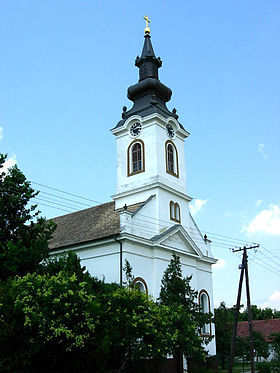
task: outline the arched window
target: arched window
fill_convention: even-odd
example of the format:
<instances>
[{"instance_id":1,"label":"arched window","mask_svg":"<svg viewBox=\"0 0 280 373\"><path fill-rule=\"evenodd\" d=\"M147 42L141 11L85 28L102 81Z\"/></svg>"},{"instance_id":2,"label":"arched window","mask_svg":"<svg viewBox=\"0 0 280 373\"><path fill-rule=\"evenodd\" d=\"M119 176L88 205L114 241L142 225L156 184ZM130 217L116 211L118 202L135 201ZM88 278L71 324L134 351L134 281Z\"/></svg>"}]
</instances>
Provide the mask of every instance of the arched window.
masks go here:
<instances>
[{"instance_id":1,"label":"arched window","mask_svg":"<svg viewBox=\"0 0 280 373\"><path fill-rule=\"evenodd\" d=\"M142 293L146 293L148 296L148 288L146 283L144 279L140 277L136 277L133 282L135 288Z\"/></svg>"},{"instance_id":2,"label":"arched window","mask_svg":"<svg viewBox=\"0 0 280 373\"><path fill-rule=\"evenodd\" d=\"M180 207L178 203L174 203L173 201L170 201L170 219L178 223L182 222L181 221L180 211Z\"/></svg>"},{"instance_id":3,"label":"arched window","mask_svg":"<svg viewBox=\"0 0 280 373\"><path fill-rule=\"evenodd\" d=\"M167 147L167 164L168 172L173 173L174 173L174 150L171 144L168 144Z\"/></svg>"},{"instance_id":4,"label":"arched window","mask_svg":"<svg viewBox=\"0 0 280 373\"><path fill-rule=\"evenodd\" d=\"M141 147L140 143L135 143L132 147L132 171L135 172L140 171L142 168L142 162L141 151Z\"/></svg>"},{"instance_id":5,"label":"arched window","mask_svg":"<svg viewBox=\"0 0 280 373\"><path fill-rule=\"evenodd\" d=\"M129 145L128 150L127 159L128 157L128 176L130 176L144 171L145 166L144 159L144 144L142 140L138 139L136 140L135 140Z\"/></svg>"},{"instance_id":6,"label":"arched window","mask_svg":"<svg viewBox=\"0 0 280 373\"><path fill-rule=\"evenodd\" d=\"M179 177L178 164L178 154L177 149L173 142L169 140L168 140L165 145L166 155L166 172L174 176Z\"/></svg>"},{"instance_id":7,"label":"arched window","mask_svg":"<svg viewBox=\"0 0 280 373\"><path fill-rule=\"evenodd\" d=\"M206 290L201 290L199 294L199 304L203 313L210 313L210 299L208 294ZM204 324L200 332L202 336L207 336L211 335L211 324Z\"/></svg>"}]
</instances>

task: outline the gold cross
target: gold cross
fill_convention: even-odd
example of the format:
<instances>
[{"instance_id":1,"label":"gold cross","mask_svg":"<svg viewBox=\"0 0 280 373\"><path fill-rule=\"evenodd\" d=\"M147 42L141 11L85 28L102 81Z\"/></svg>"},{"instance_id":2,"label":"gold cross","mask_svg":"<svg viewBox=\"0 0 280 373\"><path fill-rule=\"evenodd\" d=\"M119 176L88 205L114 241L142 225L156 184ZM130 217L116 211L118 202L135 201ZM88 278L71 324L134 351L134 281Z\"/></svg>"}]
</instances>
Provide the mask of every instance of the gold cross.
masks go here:
<instances>
[{"instance_id":1,"label":"gold cross","mask_svg":"<svg viewBox=\"0 0 280 373\"><path fill-rule=\"evenodd\" d=\"M146 34L150 34L149 22L150 23L151 22L148 18L148 16L147 16L142 17L146 20L146 25L145 32Z\"/></svg>"}]
</instances>

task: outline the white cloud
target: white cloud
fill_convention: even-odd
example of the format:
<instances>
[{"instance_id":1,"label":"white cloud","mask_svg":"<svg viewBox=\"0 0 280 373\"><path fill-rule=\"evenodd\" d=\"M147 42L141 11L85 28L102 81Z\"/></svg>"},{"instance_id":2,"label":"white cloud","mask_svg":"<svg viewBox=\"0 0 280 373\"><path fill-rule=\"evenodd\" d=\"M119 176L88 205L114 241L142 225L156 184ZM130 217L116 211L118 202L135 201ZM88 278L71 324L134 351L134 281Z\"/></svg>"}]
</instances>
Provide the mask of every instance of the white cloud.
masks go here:
<instances>
[{"instance_id":1,"label":"white cloud","mask_svg":"<svg viewBox=\"0 0 280 373\"><path fill-rule=\"evenodd\" d=\"M243 227L243 230L250 234L253 234L259 232L265 233L273 235L280 235L280 206L275 204L270 204L268 208L269 209L262 210L253 220L249 225L248 227Z\"/></svg>"},{"instance_id":2,"label":"white cloud","mask_svg":"<svg viewBox=\"0 0 280 373\"><path fill-rule=\"evenodd\" d=\"M1 174L3 172L7 173L8 169L12 167L16 164L16 155L13 155L5 161L3 165L3 168L0 169Z\"/></svg>"},{"instance_id":3,"label":"white cloud","mask_svg":"<svg viewBox=\"0 0 280 373\"><path fill-rule=\"evenodd\" d=\"M207 199L205 200L197 199L191 204L190 205L190 211L193 216L197 214L207 202L209 200Z\"/></svg>"},{"instance_id":4,"label":"white cloud","mask_svg":"<svg viewBox=\"0 0 280 373\"><path fill-rule=\"evenodd\" d=\"M268 158L268 157L264 150L264 144L259 144L258 147L258 151L261 155L262 153L262 155L264 159Z\"/></svg>"},{"instance_id":5,"label":"white cloud","mask_svg":"<svg viewBox=\"0 0 280 373\"><path fill-rule=\"evenodd\" d=\"M269 307L273 309L280 309L280 291L274 291L269 297L265 303L260 307L263 308Z\"/></svg>"},{"instance_id":6,"label":"white cloud","mask_svg":"<svg viewBox=\"0 0 280 373\"><path fill-rule=\"evenodd\" d=\"M218 261L213 265L213 269L218 269L225 268L226 266L226 261L223 259L218 259Z\"/></svg>"},{"instance_id":7,"label":"white cloud","mask_svg":"<svg viewBox=\"0 0 280 373\"><path fill-rule=\"evenodd\" d=\"M0 125L0 139L4 138L3 137L3 129Z\"/></svg>"},{"instance_id":8,"label":"white cloud","mask_svg":"<svg viewBox=\"0 0 280 373\"><path fill-rule=\"evenodd\" d=\"M257 200L256 203L257 208L262 202L262 200Z\"/></svg>"}]
</instances>

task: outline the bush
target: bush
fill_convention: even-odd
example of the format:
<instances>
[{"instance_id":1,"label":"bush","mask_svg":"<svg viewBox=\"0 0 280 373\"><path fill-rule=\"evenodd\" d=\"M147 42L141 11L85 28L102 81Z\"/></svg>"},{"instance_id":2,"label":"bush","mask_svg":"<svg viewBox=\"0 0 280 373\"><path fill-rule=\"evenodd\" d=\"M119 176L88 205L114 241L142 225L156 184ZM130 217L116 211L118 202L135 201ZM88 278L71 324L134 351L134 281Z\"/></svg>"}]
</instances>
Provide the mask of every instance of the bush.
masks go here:
<instances>
[{"instance_id":1,"label":"bush","mask_svg":"<svg viewBox=\"0 0 280 373\"><path fill-rule=\"evenodd\" d=\"M260 373L270 373L271 371L271 363L267 362L261 362L256 364L256 370Z\"/></svg>"}]
</instances>

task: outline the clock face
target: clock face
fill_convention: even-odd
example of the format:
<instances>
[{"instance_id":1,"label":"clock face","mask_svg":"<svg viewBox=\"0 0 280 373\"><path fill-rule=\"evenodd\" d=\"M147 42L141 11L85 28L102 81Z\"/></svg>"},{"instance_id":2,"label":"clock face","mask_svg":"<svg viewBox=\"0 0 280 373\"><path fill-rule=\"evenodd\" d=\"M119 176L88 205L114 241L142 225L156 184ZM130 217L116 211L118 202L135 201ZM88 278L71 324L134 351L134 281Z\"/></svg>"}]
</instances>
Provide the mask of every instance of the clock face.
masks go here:
<instances>
[{"instance_id":1,"label":"clock face","mask_svg":"<svg viewBox=\"0 0 280 373\"><path fill-rule=\"evenodd\" d=\"M175 137L175 132L172 126L168 124L167 126L166 124L166 128L168 136L168 137L172 139L173 138Z\"/></svg>"},{"instance_id":2,"label":"clock face","mask_svg":"<svg viewBox=\"0 0 280 373\"><path fill-rule=\"evenodd\" d=\"M130 129L130 135L134 137L138 136L140 134L142 127L141 123L137 122L133 124Z\"/></svg>"}]
</instances>

